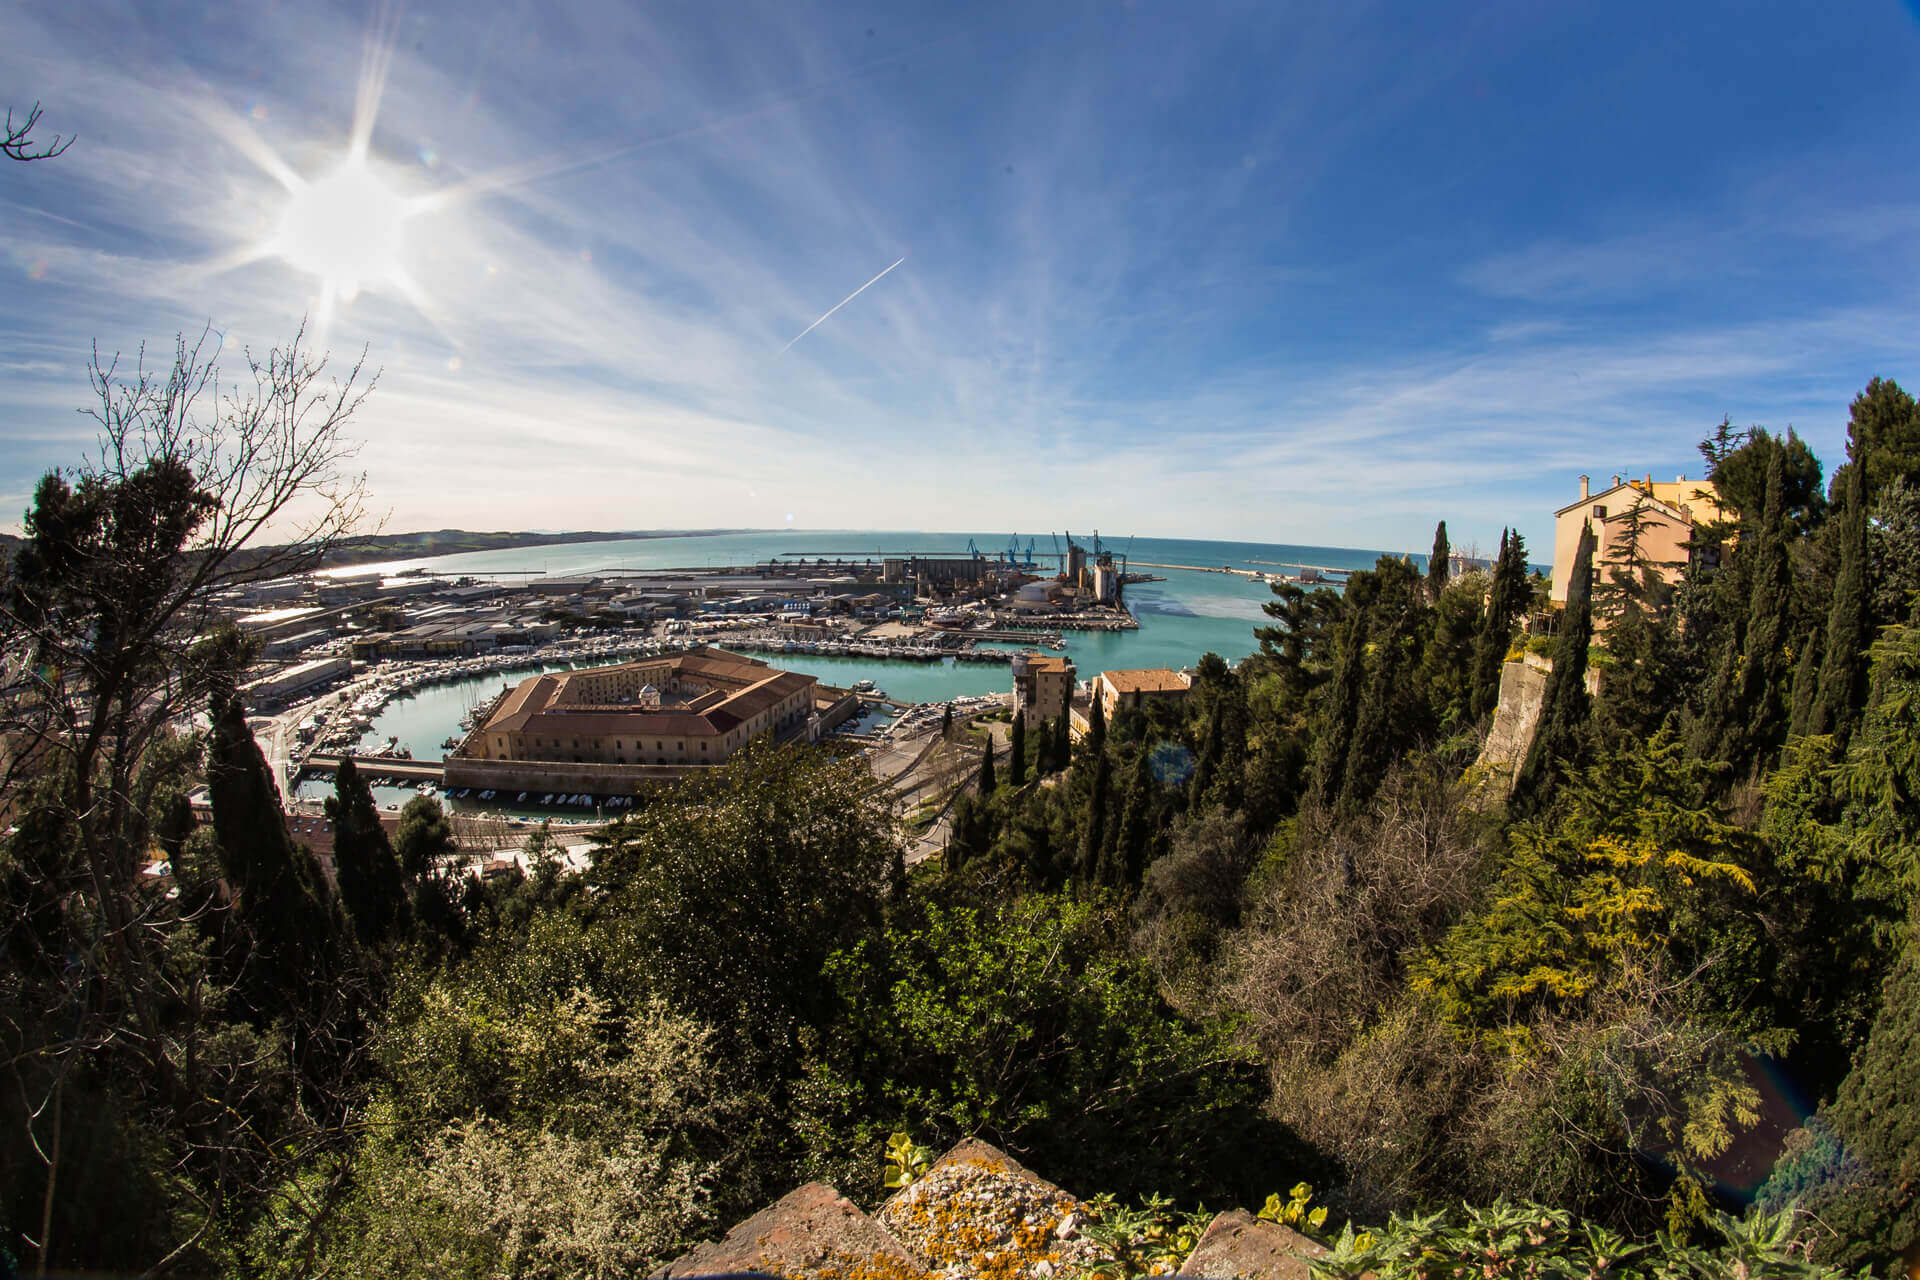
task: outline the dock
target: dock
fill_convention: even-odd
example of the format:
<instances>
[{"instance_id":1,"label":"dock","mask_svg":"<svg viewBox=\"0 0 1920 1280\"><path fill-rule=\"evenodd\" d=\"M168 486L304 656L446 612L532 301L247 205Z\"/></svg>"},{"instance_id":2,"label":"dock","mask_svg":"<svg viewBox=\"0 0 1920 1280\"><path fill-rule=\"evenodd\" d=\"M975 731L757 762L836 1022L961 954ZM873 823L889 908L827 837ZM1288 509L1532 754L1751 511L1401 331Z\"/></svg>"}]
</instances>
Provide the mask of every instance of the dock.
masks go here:
<instances>
[{"instance_id":1,"label":"dock","mask_svg":"<svg viewBox=\"0 0 1920 1280\"><path fill-rule=\"evenodd\" d=\"M331 775L337 772L343 759L352 759L358 772L371 784L386 780L398 785L415 785L425 781L441 786L444 778L444 762L440 760L403 759L385 756L368 756L315 753L304 760L303 771Z\"/></svg>"}]
</instances>

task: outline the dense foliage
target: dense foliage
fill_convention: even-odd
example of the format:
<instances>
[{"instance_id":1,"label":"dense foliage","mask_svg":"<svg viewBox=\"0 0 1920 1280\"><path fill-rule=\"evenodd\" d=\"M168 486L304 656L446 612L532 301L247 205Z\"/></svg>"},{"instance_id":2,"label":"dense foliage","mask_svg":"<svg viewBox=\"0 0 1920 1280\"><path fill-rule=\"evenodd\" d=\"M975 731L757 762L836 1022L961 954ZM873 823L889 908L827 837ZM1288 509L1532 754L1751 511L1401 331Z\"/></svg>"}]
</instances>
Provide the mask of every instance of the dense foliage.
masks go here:
<instances>
[{"instance_id":1,"label":"dense foliage","mask_svg":"<svg viewBox=\"0 0 1920 1280\"><path fill-rule=\"evenodd\" d=\"M0 891L7 927L0 991L0 1249L25 1263L186 1274L638 1275L812 1176L875 1200L889 1133L934 1146L977 1133L1065 1183L1185 1210L1245 1202L1308 1174L1336 1218L1391 1224L1336 1256L1333 1270L1387 1275L1785 1274L1825 1261L1890 1273L1920 1245L1920 947L1913 922L1920 863L1920 417L1897 385L1877 379L1853 405L1848 459L1828 487L1803 440L1722 424L1702 445L1724 518L1698 525L1684 565L1653 559L1650 497L1583 539L1565 609L1552 607L1515 530L1486 564L1457 556L1442 524L1426 569L1390 556L1336 590L1277 585L1251 658L1200 660L1185 698L1025 726L942 725L970 766L944 855L909 870L896 812L860 762L809 749L751 750L608 826L573 873L543 830L514 875L473 876L437 803L413 801L390 839L351 769L336 780L332 880L280 821L273 780L232 689L246 646L215 632L185 658L146 584L176 582L217 499L165 465L38 491L8 587L8 654L90 664L92 708L37 738L9 737ZM1524 650L1550 658L1540 718L1514 760L1481 758ZM165 689L193 713L141 737L128 718ZM27 679L7 691L18 725L50 686ZM170 864L170 896L135 874L151 858ZM204 781L212 809L198 826L184 797Z\"/></svg>"}]
</instances>

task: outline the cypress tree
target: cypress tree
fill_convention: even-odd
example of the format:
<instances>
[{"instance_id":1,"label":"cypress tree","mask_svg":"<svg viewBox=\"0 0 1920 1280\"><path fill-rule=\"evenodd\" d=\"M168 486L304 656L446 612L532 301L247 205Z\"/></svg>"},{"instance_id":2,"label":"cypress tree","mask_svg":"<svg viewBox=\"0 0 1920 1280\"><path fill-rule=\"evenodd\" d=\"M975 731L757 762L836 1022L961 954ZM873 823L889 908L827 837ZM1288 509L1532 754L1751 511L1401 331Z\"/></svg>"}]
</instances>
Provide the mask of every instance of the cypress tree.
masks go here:
<instances>
[{"instance_id":1,"label":"cypress tree","mask_svg":"<svg viewBox=\"0 0 1920 1280\"><path fill-rule=\"evenodd\" d=\"M1872 630L1867 579L1868 535L1865 458L1856 456L1848 478L1845 509L1841 527L1841 561L1828 614L1818 692L1808 724L1809 733L1833 733L1842 746L1853 731L1866 696Z\"/></svg>"},{"instance_id":2,"label":"cypress tree","mask_svg":"<svg viewBox=\"0 0 1920 1280\"><path fill-rule=\"evenodd\" d=\"M1104 700L1097 696L1092 698L1089 716L1089 729L1083 748L1098 755L1104 754L1107 732L1107 726L1104 708Z\"/></svg>"},{"instance_id":3,"label":"cypress tree","mask_svg":"<svg viewBox=\"0 0 1920 1280\"><path fill-rule=\"evenodd\" d=\"M400 865L388 840L368 785L362 780L351 757L342 761L335 776L335 795L327 799L324 810L333 827L334 864L341 902L362 945L371 945L392 937L407 908Z\"/></svg>"},{"instance_id":4,"label":"cypress tree","mask_svg":"<svg viewBox=\"0 0 1920 1280\"><path fill-rule=\"evenodd\" d=\"M1017 787L1024 783L1026 770L1026 735L1025 716L1016 713L1011 726L1009 768L1010 784Z\"/></svg>"},{"instance_id":5,"label":"cypress tree","mask_svg":"<svg viewBox=\"0 0 1920 1280\"><path fill-rule=\"evenodd\" d=\"M1071 760L1071 741L1069 712L1064 710L1054 723L1052 750L1054 771L1064 770L1069 767Z\"/></svg>"},{"instance_id":6,"label":"cypress tree","mask_svg":"<svg viewBox=\"0 0 1920 1280\"><path fill-rule=\"evenodd\" d=\"M246 723L242 703L232 690L220 690L212 696L206 768L214 831L222 872L235 895L238 916L252 940L250 995L259 1011L269 1014L288 1004L299 1006L329 989L335 973L335 918L321 869L309 851L291 840L271 771Z\"/></svg>"},{"instance_id":7,"label":"cypress tree","mask_svg":"<svg viewBox=\"0 0 1920 1280\"><path fill-rule=\"evenodd\" d=\"M1103 750L1094 759L1092 783L1083 827L1080 865L1082 878L1089 881L1096 879L1099 869L1100 852L1105 842L1105 828L1108 821L1107 810L1111 800L1111 765L1109 755Z\"/></svg>"},{"instance_id":8,"label":"cypress tree","mask_svg":"<svg viewBox=\"0 0 1920 1280\"><path fill-rule=\"evenodd\" d=\"M1341 628L1334 676L1326 687L1311 790L1319 802L1330 807L1338 801L1344 784L1346 764L1351 748L1363 687L1369 620L1366 614L1356 609Z\"/></svg>"},{"instance_id":9,"label":"cypress tree","mask_svg":"<svg viewBox=\"0 0 1920 1280\"><path fill-rule=\"evenodd\" d=\"M1206 718L1200 750L1197 754L1194 768L1187 782L1187 809L1189 813L1198 813L1213 780L1221 752L1222 726L1217 704Z\"/></svg>"},{"instance_id":10,"label":"cypress tree","mask_svg":"<svg viewBox=\"0 0 1920 1280\"><path fill-rule=\"evenodd\" d=\"M1405 688L1412 674L1405 659L1409 643L1405 619L1396 619L1374 649L1372 668L1358 711L1335 808L1351 816L1365 809L1382 781L1411 720Z\"/></svg>"},{"instance_id":11,"label":"cypress tree","mask_svg":"<svg viewBox=\"0 0 1920 1280\"><path fill-rule=\"evenodd\" d=\"M1822 731L1814 728L1818 715L1818 696L1823 666L1823 638L1826 627L1817 625L1810 628L1802 638L1792 686L1792 707L1789 719L1789 734L1804 735Z\"/></svg>"},{"instance_id":12,"label":"cypress tree","mask_svg":"<svg viewBox=\"0 0 1920 1280\"><path fill-rule=\"evenodd\" d=\"M1433 546L1429 559L1426 580L1430 600L1437 603L1448 581L1450 570L1450 548L1445 519L1437 523Z\"/></svg>"},{"instance_id":13,"label":"cypress tree","mask_svg":"<svg viewBox=\"0 0 1920 1280\"><path fill-rule=\"evenodd\" d=\"M1115 842L1116 859L1125 887L1138 887L1145 870L1156 784L1151 767L1150 751L1143 746L1136 757Z\"/></svg>"},{"instance_id":14,"label":"cypress tree","mask_svg":"<svg viewBox=\"0 0 1920 1280\"><path fill-rule=\"evenodd\" d=\"M979 793L984 798L990 796L997 787L995 775L993 743L990 735L984 744L979 776Z\"/></svg>"},{"instance_id":15,"label":"cypress tree","mask_svg":"<svg viewBox=\"0 0 1920 1280\"><path fill-rule=\"evenodd\" d=\"M1470 712L1475 721L1490 715L1497 704L1502 667L1511 641L1513 628L1525 609L1531 594L1527 583L1524 541L1518 531L1503 530L1500 552L1495 563L1487 607L1475 653Z\"/></svg>"},{"instance_id":16,"label":"cypress tree","mask_svg":"<svg viewBox=\"0 0 1920 1280\"><path fill-rule=\"evenodd\" d=\"M941 735L943 740L950 740L953 723L953 705L949 703L944 706L941 724Z\"/></svg>"},{"instance_id":17,"label":"cypress tree","mask_svg":"<svg viewBox=\"0 0 1920 1280\"><path fill-rule=\"evenodd\" d=\"M1784 633L1792 593L1787 520L1784 508L1784 449L1775 449L1769 463L1761 533L1756 542L1755 576L1731 716L1724 739L1723 757L1743 768L1778 746L1785 734L1785 697L1789 684Z\"/></svg>"},{"instance_id":18,"label":"cypress tree","mask_svg":"<svg viewBox=\"0 0 1920 1280\"><path fill-rule=\"evenodd\" d=\"M1553 667L1547 679L1538 726L1523 763L1515 778L1514 794L1522 808L1537 812L1545 807L1557 779L1576 762L1590 709L1585 682L1588 650L1592 639L1591 595L1595 541L1590 523L1583 526L1570 578L1562 629L1556 646Z\"/></svg>"}]
</instances>

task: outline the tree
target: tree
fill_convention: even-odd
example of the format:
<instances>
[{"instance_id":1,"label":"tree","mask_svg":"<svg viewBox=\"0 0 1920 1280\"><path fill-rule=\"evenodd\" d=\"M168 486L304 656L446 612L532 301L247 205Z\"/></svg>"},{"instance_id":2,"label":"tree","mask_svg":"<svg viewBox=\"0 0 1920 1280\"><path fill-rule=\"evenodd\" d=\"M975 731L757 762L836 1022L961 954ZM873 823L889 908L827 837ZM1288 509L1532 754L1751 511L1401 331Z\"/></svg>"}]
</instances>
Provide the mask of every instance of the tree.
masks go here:
<instances>
[{"instance_id":1,"label":"tree","mask_svg":"<svg viewBox=\"0 0 1920 1280\"><path fill-rule=\"evenodd\" d=\"M288 834L278 789L249 727L238 695L225 691L214 695L207 764L207 779L221 868L235 895L237 913L249 939L249 956L241 987L257 1015L263 1019L329 999L338 973L336 924L324 878L312 854Z\"/></svg>"},{"instance_id":2,"label":"tree","mask_svg":"<svg viewBox=\"0 0 1920 1280\"><path fill-rule=\"evenodd\" d=\"M341 901L362 945L376 946L392 938L409 914L400 865L382 825L369 787L361 778L351 757L342 760L335 775L335 795L326 801L325 811L333 829L333 857Z\"/></svg>"},{"instance_id":3,"label":"tree","mask_svg":"<svg viewBox=\"0 0 1920 1280\"><path fill-rule=\"evenodd\" d=\"M1562 628L1555 647L1553 665L1543 693L1540 720L1522 765L1515 778L1515 794L1522 807L1536 811L1546 806L1556 782L1578 763L1582 736L1590 711L1585 679L1592 628L1590 605L1594 537L1590 524L1582 529L1571 573Z\"/></svg>"},{"instance_id":4,"label":"tree","mask_svg":"<svg viewBox=\"0 0 1920 1280\"><path fill-rule=\"evenodd\" d=\"M1335 673L1323 688L1317 751L1312 774L1312 793L1319 802L1330 807L1338 801L1345 784L1345 771L1354 736L1354 728L1359 712L1365 674L1369 618L1365 611L1355 610L1343 622L1338 635Z\"/></svg>"},{"instance_id":5,"label":"tree","mask_svg":"<svg viewBox=\"0 0 1920 1280\"><path fill-rule=\"evenodd\" d=\"M1436 527L1434 541L1427 568L1427 582L1429 601L1437 603L1449 577L1451 554L1445 520L1440 520Z\"/></svg>"},{"instance_id":6,"label":"tree","mask_svg":"<svg viewBox=\"0 0 1920 1280\"><path fill-rule=\"evenodd\" d=\"M61 138L57 133L52 142L41 146L37 151L29 136L43 112L37 101L28 112L23 123L15 126L12 110L8 109L4 131L0 136L0 152L17 161L31 161L55 157L63 153L76 139L72 137Z\"/></svg>"},{"instance_id":7,"label":"tree","mask_svg":"<svg viewBox=\"0 0 1920 1280\"><path fill-rule=\"evenodd\" d=\"M951 736L953 723L953 707L951 703L947 703L943 709L940 731L943 740L949 740Z\"/></svg>"},{"instance_id":8,"label":"tree","mask_svg":"<svg viewBox=\"0 0 1920 1280\"><path fill-rule=\"evenodd\" d=\"M1026 736L1025 717L1017 713L1013 718L1010 733L1009 774L1011 784L1017 787L1024 783L1026 770Z\"/></svg>"},{"instance_id":9,"label":"tree","mask_svg":"<svg viewBox=\"0 0 1920 1280\"><path fill-rule=\"evenodd\" d=\"M332 384L298 332L289 345L247 362L241 378L224 382L208 354L209 333L192 346L182 339L164 370L95 357L90 373L99 448L70 472L48 474L38 483L0 609L0 650L26 657L25 677L0 693L0 735L9 744L0 785L9 797L34 796L33 852L12 848L31 881L9 883L7 912L33 904L32 929L7 928L22 975L87 971L99 985L46 982L16 989L15 1026L45 1026L50 1037L9 1046L4 1071L18 1074L3 1093L40 1116L70 1076L60 1064L87 1054L122 1082L140 1110L137 1127L190 1153L169 1177L184 1200L215 1204L262 1170L255 1153L265 1133L229 1117L189 1138L179 1126L224 1089L205 1078L213 1038L237 1034L209 1011L227 999L232 978L206 950L227 928L192 855L181 862L203 914L191 924L173 910L155 910L141 876L154 836L142 775L180 724L207 707L215 713L207 763L227 829L217 833L220 860L259 874L237 924L250 932L288 906L298 937L272 936L240 975L249 999L292 980L292 954L317 950L313 876L287 844L272 772L258 752L232 688L240 652L231 644L195 646L223 616L214 599L221 591L311 567L360 518L362 481L344 468L354 449L343 433L370 388L358 366ZM198 1225L168 1226L137 1270L204 1240L218 1217L209 1208ZM234 1077L238 1099L270 1133L259 1086ZM90 1243L54 1236L41 1250L84 1265ZM57 1198L62 1145L51 1145L45 1195ZM197 954L201 961L184 1000L182 963ZM309 1117L328 1122L318 1091L308 1095ZM268 532L287 540L278 547L254 546ZM303 1068L315 1059L297 1044L292 1059ZM317 989L310 972L297 984L309 999ZM260 1061L282 1052L263 1043Z\"/></svg>"},{"instance_id":10,"label":"tree","mask_svg":"<svg viewBox=\"0 0 1920 1280\"><path fill-rule=\"evenodd\" d=\"M1113 820L1108 813L1111 803L1111 762L1109 754L1103 749L1094 757L1092 780L1082 830L1082 842L1080 854L1080 871L1082 879L1089 882L1096 880L1100 869L1101 853L1106 844L1107 826Z\"/></svg>"},{"instance_id":11,"label":"tree","mask_svg":"<svg viewBox=\"0 0 1920 1280\"><path fill-rule=\"evenodd\" d=\"M1500 551L1495 563L1488 601L1474 658L1474 673L1471 700L1471 716L1476 720L1482 720L1493 711L1498 700L1501 671L1511 640L1513 628L1524 613L1530 598L1527 576L1524 541L1518 531L1503 530Z\"/></svg>"},{"instance_id":12,"label":"tree","mask_svg":"<svg viewBox=\"0 0 1920 1280\"><path fill-rule=\"evenodd\" d=\"M1840 525L1841 563L1827 617L1818 689L1806 731L1833 734L1838 744L1844 746L1856 722L1867 691L1868 653L1873 637L1868 581L1868 519L1866 489L1868 467L1858 458L1848 470L1844 512Z\"/></svg>"},{"instance_id":13,"label":"tree","mask_svg":"<svg viewBox=\"0 0 1920 1280\"><path fill-rule=\"evenodd\" d=\"M1158 795L1158 786L1152 771L1151 753L1143 747L1136 756L1128 786L1115 842L1115 852L1124 885L1130 887L1139 885L1149 860L1148 854L1154 831L1154 811Z\"/></svg>"},{"instance_id":14,"label":"tree","mask_svg":"<svg viewBox=\"0 0 1920 1280\"><path fill-rule=\"evenodd\" d=\"M458 942L463 939L467 927L460 914L453 865L458 849L452 826L440 802L432 796L415 796L402 808L392 847L411 897L411 913L429 937ZM557 863L547 852L556 847L547 822L543 822L526 843L526 859L536 883L536 892L541 892L558 878Z\"/></svg>"},{"instance_id":15,"label":"tree","mask_svg":"<svg viewBox=\"0 0 1920 1280\"><path fill-rule=\"evenodd\" d=\"M990 735L983 746L982 758L979 773L979 794L984 798L991 796L998 786L995 775L993 742Z\"/></svg>"},{"instance_id":16,"label":"tree","mask_svg":"<svg viewBox=\"0 0 1920 1280\"><path fill-rule=\"evenodd\" d=\"M1920 404L1893 380L1875 377L1851 404L1848 441L1849 461L1836 470L1830 485L1836 503L1850 491L1852 469L1863 469L1863 488L1869 508L1877 502L1883 490L1896 479L1920 480Z\"/></svg>"},{"instance_id":17,"label":"tree","mask_svg":"<svg viewBox=\"0 0 1920 1280\"><path fill-rule=\"evenodd\" d=\"M1071 745L1070 710L1063 710L1053 723L1052 746L1052 771L1066 770L1070 766L1072 750Z\"/></svg>"},{"instance_id":18,"label":"tree","mask_svg":"<svg viewBox=\"0 0 1920 1280\"><path fill-rule=\"evenodd\" d=\"M1634 503L1608 521L1609 545L1603 558L1601 579L1593 589L1593 612L1610 626L1630 614L1644 620L1664 614L1670 594L1665 572L1681 567L1677 562L1656 559L1647 547L1647 531L1653 522L1653 508L1649 496L1636 490Z\"/></svg>"},{"instance_id":19,"label":"tree","mask_svg":"<svg viewBox=\"0 0 1920 1280\"><path fill-rule=\"evenodd\" d=\"M1766 1206L1802 1209L1816 1257L1851 1270L1867 1266L1888 1275L1906 1274L1899 1261L1920 1245L1920 1212L1916 1212L1916 1189L1920 1187L1920 1093L1913 1064L1920 1055L1920 940L1910 936L1897 966L1886 980L1875 1025L1833 1101L1791 1139L1761 1197Z\"/></svg>"}]
</instances>

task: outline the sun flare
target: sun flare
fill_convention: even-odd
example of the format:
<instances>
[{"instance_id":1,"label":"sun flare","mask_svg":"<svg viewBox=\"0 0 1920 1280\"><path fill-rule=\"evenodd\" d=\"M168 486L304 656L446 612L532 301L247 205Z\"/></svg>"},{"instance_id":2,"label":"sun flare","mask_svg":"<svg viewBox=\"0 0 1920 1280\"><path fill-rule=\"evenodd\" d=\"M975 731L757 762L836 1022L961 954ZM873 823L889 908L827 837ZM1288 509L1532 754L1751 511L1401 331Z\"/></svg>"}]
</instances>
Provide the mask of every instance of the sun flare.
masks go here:
<instances>
[{"instance_id":1,"label":"sun flare","mask_svg":"<svg viewBox=\"0 0 1920 1280\"><path fill-rule=\"evenodd\" d=\"M350 303L363 287L398 286L404 278L402 259L404 225L410 212L409 203L393 193L361 160L349 158L325 176L292 193L275 238L274 249L287 263L320 279L324 291Z\"/></svg>"}]
</instances>

